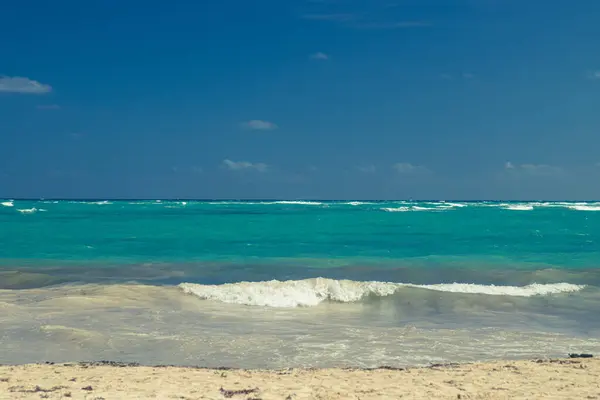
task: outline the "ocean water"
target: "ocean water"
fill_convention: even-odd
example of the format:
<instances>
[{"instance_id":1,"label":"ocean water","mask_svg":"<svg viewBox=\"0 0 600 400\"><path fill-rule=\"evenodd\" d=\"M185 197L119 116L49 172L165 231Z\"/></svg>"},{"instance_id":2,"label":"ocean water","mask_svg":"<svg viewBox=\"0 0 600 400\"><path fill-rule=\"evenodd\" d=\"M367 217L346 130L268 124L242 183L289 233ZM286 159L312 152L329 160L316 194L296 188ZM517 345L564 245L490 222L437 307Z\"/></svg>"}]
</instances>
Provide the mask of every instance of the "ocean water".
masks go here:
<instances>
[{"instance_id":1,"label":"ocean water","mask_svg":"<svg viewBox=\"0 0 600 400\"><path fill-rule=\"evenodd\" d=\"M563 202L193 201L126 201L0 200L0 363L95 360L104 359L145 363L256 368L405 365L499 359L565 356L570 352L600 352L600 202Z\"/></svg>"}]
</instances>

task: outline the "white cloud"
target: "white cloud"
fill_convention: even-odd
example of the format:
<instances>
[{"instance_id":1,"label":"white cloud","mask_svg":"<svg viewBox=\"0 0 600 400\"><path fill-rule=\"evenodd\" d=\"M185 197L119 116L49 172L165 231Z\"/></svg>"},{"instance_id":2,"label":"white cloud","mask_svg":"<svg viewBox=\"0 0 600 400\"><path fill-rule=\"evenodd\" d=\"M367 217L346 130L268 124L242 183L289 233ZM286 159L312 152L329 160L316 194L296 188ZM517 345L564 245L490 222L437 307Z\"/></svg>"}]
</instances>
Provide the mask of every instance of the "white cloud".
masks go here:
<instances>
[{"instance_id":1,"label":"white cloud","mask_svg":"<svg viewBox=\"0 0 600 400\"><path fill-rule=\"evenodd\" d=\"M52 87L49 85L40 83L40 82L23 77L14 77L0 76L0 92L16 93L31 94L41 94L48 93L52 91Z\"/></svg>"},{"instance_id":2,"label":"white cloud","mask_svg":"<svg viewBox=\"0 0 600 400\"><path fill-rule=\"evenodd\" d=\"M561 174L565 171L560 167L542 164L522 164L520 168L530 174L535 175L550 175Z\"/></svg>"},{"instance_id":3,"label":"white cloud","mask_svg":"<svg viewBox=\"0 0 600 400\"><path fill-rule=\"evenodd\" d=\"M226 158L223 162L224 167L228 169L233 171L250 170L255 170L259 172L266 172L268 168L267 164L261 163L253 163L245 161L233 161Z\"/></svg>"},{"instance_id":4,"label":"white cloud","mask_svg":"<svg viewBox=\"0 0 600 400\"><path fill-rule=\"evenodd\" d=\"M516 165L509 161L505 163L504 169L513 173L517 173L525 175L534 176L552 176L561 175L565 172L563 168L557 166L553 166L545 164L524 164Z\"/></svg>"},{"instance_id":5,"label":"white cloud","mask_svg":"<svg viewBox=\"0 0 600 400\"><path fill-rule=\"evenodd\" d=\"M364 165L366 166L361 166L357 167L358 170L363 173L375 173L376 171L376 167L373 165Z\"/></svg>"},{"instance_id":6,"label":"white cloud","mask_svg":"<svg viewBox=\"0 0 600 400\"><path fill-rule=\"evenodd\" d=\"M419 172L425 172L428 170L425 167L411 164L412 163L404 162L400 162L402 163L397 163L392 166L398 173L403 174L407 174Z\"/></svg>"},{"instance_id":7,"label":"white cloud","mask_svg":"<svg viewBox=\"0 0 600 400\"><path fill-rule=\"evenodd\" d=\"M248 129L255 130L274 130L278 128L278 127L275 123L267 121L259 120L251 120L246 122L245 121L242 125L242 126Z\"/></svg>"},{"instance_id":8,"label":"white cloud","mask_svg":"<svg viewBox=\"0 0 600 400\"><path fill-rule=\"evenodd\" d=\"M322 52L316 52L318 53L311 54L310 57L311 59L318 60L329 60L330 58L330 56L329 55Z\"/></svg>"}]
</instances>

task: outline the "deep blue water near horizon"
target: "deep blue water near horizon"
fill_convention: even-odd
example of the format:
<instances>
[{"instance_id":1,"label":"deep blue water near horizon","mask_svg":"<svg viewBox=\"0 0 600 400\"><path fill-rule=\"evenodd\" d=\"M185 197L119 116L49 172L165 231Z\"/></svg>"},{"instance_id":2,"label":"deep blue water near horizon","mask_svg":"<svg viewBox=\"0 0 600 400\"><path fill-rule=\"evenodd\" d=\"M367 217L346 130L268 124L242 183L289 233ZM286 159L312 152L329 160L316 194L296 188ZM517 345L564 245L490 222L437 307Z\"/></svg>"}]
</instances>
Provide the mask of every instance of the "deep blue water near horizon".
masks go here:
<instances>
[{"instance_id":1,"label":"deep blue water near horizon","mask_svg":"<svg viewBox=\"0 0 600 400\"><path fill-rule=\"evenodd\" d=\"M54 361L76 342L80 357L106 357L177 363L176 357L205 365L211 362L206 353L220 348L218 358L236 365L280 365L321 366L355 362L361 365L418 363L424 360L457 361L451 354L415 346L421 339L461 347L461 360L555 354L572 347L595 352L600 321L600 202L443 201L171 200L6 200L0 200L0 311L0 328L5 328L0 344L13 349L0 356L0 362L35 361L35 354L24 352L20 340L31 339ZM279 349L277 361L227 347L232 339L256 349ZM503 345L510 334L523 352L514 355ZM362 334L372 338L380 347L363 346ZM474 337L489 346L468 345ZM157 340L165 346L164 351L155 349ZM181 354L182 345L194 347ZM566 335L559 344L554 335ZM337 351L324 351L335 344ZM289 349L291 336L296 344Z\"/></svg>"}]
</instances>

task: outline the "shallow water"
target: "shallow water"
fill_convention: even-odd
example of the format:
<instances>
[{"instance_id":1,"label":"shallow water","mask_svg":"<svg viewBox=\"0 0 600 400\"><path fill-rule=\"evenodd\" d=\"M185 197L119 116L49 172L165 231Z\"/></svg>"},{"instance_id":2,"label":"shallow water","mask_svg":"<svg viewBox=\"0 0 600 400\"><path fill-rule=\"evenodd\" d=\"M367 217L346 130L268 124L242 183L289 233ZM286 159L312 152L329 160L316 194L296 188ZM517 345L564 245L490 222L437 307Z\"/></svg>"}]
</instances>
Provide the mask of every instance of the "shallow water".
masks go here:
<instances>
[{"instance_id":1,"label":"shallow water","mask_svg":"<svg viewBox=\"0 0 600 400\"><path fill-rule=\"evenodd\" d=\"M600 346L600 223L600 203L284 202L127 202L1 201L0 210L0 349L0 363L110 359L155 364L281 368L291 366L349 366L408 365L507 358L563 356L570 352L598 353Z\"/></svg>"}]
</instances>

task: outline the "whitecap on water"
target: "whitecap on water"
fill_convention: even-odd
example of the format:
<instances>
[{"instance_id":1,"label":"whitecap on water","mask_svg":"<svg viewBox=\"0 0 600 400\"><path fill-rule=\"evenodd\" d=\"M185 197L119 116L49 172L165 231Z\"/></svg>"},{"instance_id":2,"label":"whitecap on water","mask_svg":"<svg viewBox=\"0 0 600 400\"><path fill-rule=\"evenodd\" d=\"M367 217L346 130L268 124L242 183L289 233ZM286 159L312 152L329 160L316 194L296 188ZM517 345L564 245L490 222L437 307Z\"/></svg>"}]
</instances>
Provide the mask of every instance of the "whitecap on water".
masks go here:
<instances>
[{"instance_id":1,"label":"whitecap on water","mask_svg":"<svg viewBox=\"0 0 600 400\"><path fill-rule=\"evenodd\" d=\"M527 204L514 204L512 205L504 205L504 207L503 208L507 210L520 211L529 211L534 209L535 208L531 205Z\"/></svg>"},{"instance_id":2,"label":"whitecap on water","mask_svg":"<svg viewBox=\"0 0 600 400\"><path fill-rule=\"evenodd\" d=\"M27 209L17 209L17 211L23 214L31 214L40 211L47 211L44 209L38 209L34 207L33 208Z\"/></svg>"},{"instance_id":3,"label":"whitecap on water","mask_svg":"<svg viewBox=\"0 0 600 400\"><path fill-rule=\"evenodd\" d=\"M366 202L354 201L350 201L352 202L342 203L343 204L351 205L354 206L367 205L374 204L372 203Z\"/></svg>"},{"instance_id":4,"label":"whitecap on water","mask_svg":"<svg viewBox=\"0 0 600 400\"><path fill-rule=\"evenodd\" d=\"M567 206L567 208L574 210L581 211L600 211L600 205L569 205L571 206Z\"/></svg>"},{"instance_id":5,"label":"whitecap on water","mask_svg":"<svg viewBox=\"0 0 600 400\"><path fill-rule=\"evenodd\" d=\"M403 207L393 208L388 207L384 208L381 208L382 211L389 212L407 212L412 210L408 207Z\"/></svg>"},{"instance_id":6,"label":"whitecap on water","mask_svg":"<svg viewBox=\"0 0 600 400\"><path fill-rule=\"evenodd\" d=\"M274 201L276 202L264 203L262 204L277 204L296 205L323 205L323 203L322 202L310 201Z\"/></svg>"}]
</instances>

